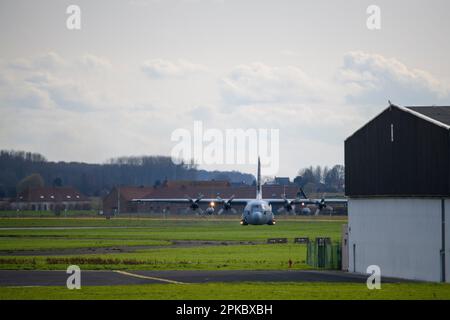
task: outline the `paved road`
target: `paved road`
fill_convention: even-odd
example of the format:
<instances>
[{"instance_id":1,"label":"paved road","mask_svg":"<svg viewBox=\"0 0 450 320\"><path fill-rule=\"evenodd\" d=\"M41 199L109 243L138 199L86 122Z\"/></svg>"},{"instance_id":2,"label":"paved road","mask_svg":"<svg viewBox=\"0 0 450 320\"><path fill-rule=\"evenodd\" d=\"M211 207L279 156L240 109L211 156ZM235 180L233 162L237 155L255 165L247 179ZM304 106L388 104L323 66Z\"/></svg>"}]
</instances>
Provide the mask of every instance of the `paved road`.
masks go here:
<instances>
[{"instance_id":1,"label":"paved road","mask_svg":"<svg viewBox=\"0 0 450 320\"><path fill-rule=\"evenodd\" d=\"M319 271L299 270L271 271L234 270L212 271L195 271L192 270L188 271L81 271L81 286L125 285L145 284L154 283L196 283L219 282L250 282L254 281L271 282L332 282L365 283L368 276L347 273L338 271ZM63 271L22 271L0 270L0 286L65 286L68 275ZM402 280L383 278L383 282L399 282Z\"/></svg>"}]
</instances>

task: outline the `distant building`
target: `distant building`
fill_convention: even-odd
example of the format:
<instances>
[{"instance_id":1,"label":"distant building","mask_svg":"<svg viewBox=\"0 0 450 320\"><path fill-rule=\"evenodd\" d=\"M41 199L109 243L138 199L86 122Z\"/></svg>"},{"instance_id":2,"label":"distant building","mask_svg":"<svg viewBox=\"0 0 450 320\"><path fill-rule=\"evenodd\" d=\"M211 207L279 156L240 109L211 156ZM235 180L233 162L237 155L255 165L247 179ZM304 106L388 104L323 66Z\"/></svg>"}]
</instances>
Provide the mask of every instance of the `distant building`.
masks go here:
<instances>
[{"instance_id":1,"label":"distant building","mask_svg":"<svg viewBox=\"0 0 450 320\"><path fill-rule=\"evenodd\" d=\"M291 184L290 179L289 177L275 177L274 179L274 183L279 185L286 186L284 185L289 185Z\"/></svg>"},{"instance_id":2,"label":"distant building","mask_svg":"<svg viewBox=\"0 0 450 320\"><path fill-rule=\"evenodd\" d=\"M41 210L45 211L47 210L51 211L56 210L89 210L91 207L89 198L88 198L72 187L33 187L35 188L30 188L19 194L15 200L11 204L11 208L22 210Z\"/></svg>"},{"instance_id":3,"label":"distant building","mask_svg":"<svg viewBox=\"0 0 450 320\"><path fill-rule=\"evenodd\" d=\"M142 186L138 187L130 186L122 186L120 187L114 187L109 194L104 197L102 206L103 208L103 213L106 215L113 215L121 213L134 213L138 211L137 204L130 201L137 198L143 198L152 194L155 189L161 188L156 186L152 187L146 187Z\"/></svg>"},{"instance_id":4,"label":"distant building","mask_svg":"<svg viewBox=\"0 0 450 320\"><path fill-rule=\"evenodd\" d=\"M273 180L269 180L264 183L264 185L273 185L286 186L294 184L291 182L289 177L274 177Z\"/></svg>"},{"instance_id":5,"label":"distant building","mask_svg":"<svg viewBox=\"0 0 450 320\"><path fill-rule=\"evenodd\" d=\"M248 184L244 181L240 181L242 182L230 182L230 185L234 187L248 186L250 184Z\"/></svg>"},{"instance_id":6,"label":"distant building","mask_svg":"<svg viewBox=\"0 0 450 320\"><path fill-rule=\"evenodd\" d=\"M0 201L0 210L7 210L11 209L11 204L12 200L8 198L1 198Z\"/></svg>"},{"instance_id":7,"label":"distant building","mask_svg":"<svg viewBox=\"0 0 450 320\"><path fill-rule=\"evenodd\" d=\"M391 105L345 140L345 190L348 200L349 272L365 273L370 264L380 266L382 276L431 281L450 282L450 187L450 107L400 107Z\"/></svg>"}]
</instances>

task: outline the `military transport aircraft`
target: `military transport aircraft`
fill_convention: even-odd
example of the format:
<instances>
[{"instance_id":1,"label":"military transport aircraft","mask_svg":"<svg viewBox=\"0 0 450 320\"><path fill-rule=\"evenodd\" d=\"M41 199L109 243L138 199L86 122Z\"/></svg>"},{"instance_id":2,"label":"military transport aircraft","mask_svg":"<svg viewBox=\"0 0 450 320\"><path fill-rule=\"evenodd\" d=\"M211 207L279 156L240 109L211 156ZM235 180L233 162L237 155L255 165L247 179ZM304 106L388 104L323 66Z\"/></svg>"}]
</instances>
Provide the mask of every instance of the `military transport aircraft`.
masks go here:
<instances>
[{"instance_id":1,"label":"military transport aircraft","mask_svg":"<svg viewBox=\"0 0 450 320\"><path fill-rule=\"evenodd\" d=\"M324 198L320 199L308 199L302 189L300 188L296 199L288 200L284 194L282 199L262 199L261 168L260 160L258 157L257 183L256 190L256 198L252 199L236 198L233 196L226 200L219 197L215 198L205 198L201 194L195 200L188 196L184 199L180 198L158 199L133 199L132 202L171 202L186 203L189 210L203 214L200 203L209 203L208 207L205 211L206 214L213 214L216 203L223 206L218 212L219 215L226 211L236 212L232 207L231 203L245 204L244 210L240 221L241 225L274 225L276 222L272 209L272 204L283 204L282 209L288 212L294 211L295 204L300 204L304 206L309 204L313 204L317 206L316 215L327 206ZM327 199L327 203L346 203L347 199Z\"/></svg>"}]
</instances>

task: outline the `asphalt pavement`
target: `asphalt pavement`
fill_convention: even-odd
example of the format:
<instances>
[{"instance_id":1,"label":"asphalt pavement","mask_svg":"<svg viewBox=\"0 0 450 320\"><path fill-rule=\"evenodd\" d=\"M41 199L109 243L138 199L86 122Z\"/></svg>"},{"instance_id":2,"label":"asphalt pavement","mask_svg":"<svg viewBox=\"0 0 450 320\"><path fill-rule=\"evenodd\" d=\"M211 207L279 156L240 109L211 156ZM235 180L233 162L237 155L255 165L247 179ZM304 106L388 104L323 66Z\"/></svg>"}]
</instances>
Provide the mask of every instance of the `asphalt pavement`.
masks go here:
<instances>
[{"instance_id":1,"label":"asphalt pavement","mask_svg":"<svg viewBox=\"0 0 450 320\"><path fill-rule=\"evenodd\" d=\"M365 283L367 279L367 275L356 274L338 271L293 270L267 270L263 271L243 270L229 270L211 271L207 270L165 271L145 271L141 270L123 271L85 271L81 270L81 286L88 286L131 285L159 283L197 283L220 282L330 282L353 283ZM66 286L66 282L69 275L64 271L12 270L0 270L0 286L16 287L35 286ZM402 282L399 279L387 278L383 278L381 282Z\"/></svg>"}]
</instances>

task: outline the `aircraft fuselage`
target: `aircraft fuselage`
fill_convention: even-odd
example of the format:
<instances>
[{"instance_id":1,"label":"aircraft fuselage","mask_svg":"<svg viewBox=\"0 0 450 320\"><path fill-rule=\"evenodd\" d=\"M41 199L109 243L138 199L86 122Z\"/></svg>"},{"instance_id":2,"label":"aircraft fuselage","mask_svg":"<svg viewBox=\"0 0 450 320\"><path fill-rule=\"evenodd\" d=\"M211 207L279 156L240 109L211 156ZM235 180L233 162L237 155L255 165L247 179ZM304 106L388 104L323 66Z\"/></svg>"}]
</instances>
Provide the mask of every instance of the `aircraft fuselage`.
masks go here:
<instances>
[{"instance_id":1,"label":"aircraft fuselage","mask_svg":"<svg viewBox=\"0 0 450 320\"><path fill-rule=\"evenodd\" d=\"M254 199L256 200L249 201L245 207L244 210L241 221L241 224L246 225L248 224L253 225L262 225L266 224L271 225L275 224L274 216L271 207L268 202L261 199Z\"/></svg>"}]
</instances>

